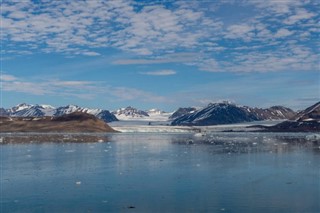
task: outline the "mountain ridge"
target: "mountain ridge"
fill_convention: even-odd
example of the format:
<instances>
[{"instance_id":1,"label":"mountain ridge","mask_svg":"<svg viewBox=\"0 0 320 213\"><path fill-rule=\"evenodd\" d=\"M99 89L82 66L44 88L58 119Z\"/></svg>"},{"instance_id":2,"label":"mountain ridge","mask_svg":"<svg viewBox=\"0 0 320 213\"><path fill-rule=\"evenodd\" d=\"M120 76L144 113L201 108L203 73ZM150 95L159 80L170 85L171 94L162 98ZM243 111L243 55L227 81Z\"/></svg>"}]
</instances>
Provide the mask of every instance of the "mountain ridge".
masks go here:
<instances>
[{"instance_id":1,"label":"mountain ridge","mask_svg":"<svg viewBox=\"0 0 320 213\"><path fill-rule=\"evenodd\" d=\"M38 117L51 116L56 117L75 112L81 112L90 114L95 116L100 119L101 119L106 122L110 122L119 120L110 112L111 111L100 109L95 109L80 107L76 105L71 105L61 106L56 108L50 105L39 105L37 104L35 105L23 103L15 106L7 110L6 109L7 115L7 116L14 117Z\"/></svg>"},{"instance_id":2,"label":"mountain ridge","mask_svg":"<svg viewBox=\"0 0 320 213\"><path fill-rule=\"evenodd\" d=\"M263 129L262 131L273 132L320 132L320 102L317 102L317 103L301 111L289 120L280 123L273 126L257 126L255 127L259 127Z\"/></svg>"},{"instance_id":3,"label":"mountain ridge","mask_svg":"<svg viewBox=\"0 0 320 213\"><path fill-rule=\"evenodd\" d=\"M275 106L268 108L264 109L260 108L254 108L246 106L238 105L231 103L222 102L220 103L211 103L207 106L201 109L189 112L188 113L176 118L172 121L171 125L202 126L207 125L211 125L228 124L246 122L265 120L280 119L288 119L294 116L295 112L288 108L280 106Z\"/></svg>"}]
</instances>

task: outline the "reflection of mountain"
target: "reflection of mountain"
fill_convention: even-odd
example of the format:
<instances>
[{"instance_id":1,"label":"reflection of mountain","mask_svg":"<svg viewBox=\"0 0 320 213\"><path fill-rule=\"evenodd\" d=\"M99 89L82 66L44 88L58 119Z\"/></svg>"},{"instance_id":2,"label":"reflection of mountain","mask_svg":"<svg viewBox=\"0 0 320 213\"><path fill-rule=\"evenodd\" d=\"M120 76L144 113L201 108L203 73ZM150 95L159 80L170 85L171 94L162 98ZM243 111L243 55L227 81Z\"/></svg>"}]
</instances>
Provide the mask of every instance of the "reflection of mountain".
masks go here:
<instances>
[{"instance_id":1,"label":"reflection of mountain","mask_svg":"<svg viewBox=\"0 0 320 213\"><path fill-rule=\"evenodd\" d=\"M311 141L309 139L303 136L295 135L295 136L283 134L265 134L257 133L245 134L233 132L234 133L212 134L208 134L203 137L198 137L188 138L178 137L172 138L171 143L185 146L188 145L192 147L196 144L199 147L204 147L204 152L208 151L212 154L229 153L264 153L272 151L273 153L277 153L290 152L299 147L307 143L311 146L314 146L317 151L319 146L317 142L309 143Z\"/></svg>"},{"instance_id":2,"label":"reflection of mountain","mask_svg":"<svg viewBox=\"0 0 320 213\"><path fill-rule=\"evenodd\" d=\"M52 106L48 105L32 105L23 103L11 108L11 109L6 110L7 114L12 117L36 117L51 116L55 116L53 117L69 114L75 112L81 112L91 114L104 121L107 122L117 121L117 118L107 110L97 109L93 109L85 108L74 105L69 105L61 107L56 108Z\"/></svg>"},{"instance_id":3,"label":"reflection of mountain","mask_svg":"<svg viewBox=\"0 0 320 213\"><path fill-rule=\"evenodd\" d=\"M3 132L75 132L79 133L86 132L114 132L114 130L103 121L90 114L79 112L72 112L74 113L66 114L61 116L55 117L48 117L50 116L42 117L0 117L1 120L0 125L0 131Z\"/></svg>"},{"instance_id":4,"label":"reflection of mountain","mask_svg":"<svg viewBox=\"0 0 320 213\"><path fill-rule=\"evenodd\" d=\"M229 124L236 123L247 122L263 120L280 119L288 119L296 114L291 109L279 106L276 106L265 109L256 108L252 108L245 106L240 106L230 103L224 102L222 103L218 103L210 104L204 108L199 110L191 111L193 109L189 108L185 109L186 114L176 118L172 121L172 125L199 125L197 126L208 125ZM180 112L184 110L182 109Z\"/></svg>"}]
</instances>

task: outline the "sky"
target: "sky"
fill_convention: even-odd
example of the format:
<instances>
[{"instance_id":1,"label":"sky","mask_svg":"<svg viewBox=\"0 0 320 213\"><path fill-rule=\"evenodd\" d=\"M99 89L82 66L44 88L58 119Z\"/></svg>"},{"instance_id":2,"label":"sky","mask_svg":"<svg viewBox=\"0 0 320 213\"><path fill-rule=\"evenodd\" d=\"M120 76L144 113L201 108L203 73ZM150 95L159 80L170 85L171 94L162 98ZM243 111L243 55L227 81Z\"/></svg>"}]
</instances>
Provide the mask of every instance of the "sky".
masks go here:
<instances>
[{"instance_id":1,"label":"sky","mask_svg":"<svg viewBox=\"0 0 320 213\"><path fill-rule=\"evenodd\" d=\"M87 107L114 110L122 107L131 106L141 109L158 108L167 111L172 111L179 107L204 106L212 102L229 101L243 105L262 107L281 105L297 110L310 106L320 100L320 67L319 63L320 31L320 2L315 0L223 0L219 1L203 0L186 0L182 1L170 0L142 1L119 0L111 1L96 0L62 1L40 0L1 0L1 107L8 108L23 102L31 104L49 104L57 107L72 104Z\"/></svg>"}]
</instances>

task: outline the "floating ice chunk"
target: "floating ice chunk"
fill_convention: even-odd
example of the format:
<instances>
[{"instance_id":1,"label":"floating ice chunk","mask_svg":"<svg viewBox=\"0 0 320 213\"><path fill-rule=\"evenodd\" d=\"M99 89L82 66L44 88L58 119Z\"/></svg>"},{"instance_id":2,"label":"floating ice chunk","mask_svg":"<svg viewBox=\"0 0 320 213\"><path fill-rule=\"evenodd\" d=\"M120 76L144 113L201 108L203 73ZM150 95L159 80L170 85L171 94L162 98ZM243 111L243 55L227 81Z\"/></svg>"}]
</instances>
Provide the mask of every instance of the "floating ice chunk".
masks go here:
<instances>
[{"instance_id":1,"label":"floating ice chunk","mask_svg":"<svg viewBox=\"0 0 320 213\"><path fill-rule=\"evenodd\" d=\"M198 132L200 133L195 133L194 136L197 137L204 137L206 134L202 132Z\"/></svg>"},{"instance_id":2,"label":"floating ice chunk","mask_svg":"<svg viewBox=\"0 0 320 213\"><path fill-rule=\"evenodd\" d=\"M81 181L76 181L76 185L81 185Z\"/></svg>"},{"instance_id":3,"label":"floating ice chunk","mask_svg":"<svg viewBox=\"0 0 320 213\"><path fill-rule=\"evenodd\" d=\"M311 135L307 135L306 138L307 140L312 141L319 141L320 139L320 134L309 134Z\"/></svg>"}]
</instances>

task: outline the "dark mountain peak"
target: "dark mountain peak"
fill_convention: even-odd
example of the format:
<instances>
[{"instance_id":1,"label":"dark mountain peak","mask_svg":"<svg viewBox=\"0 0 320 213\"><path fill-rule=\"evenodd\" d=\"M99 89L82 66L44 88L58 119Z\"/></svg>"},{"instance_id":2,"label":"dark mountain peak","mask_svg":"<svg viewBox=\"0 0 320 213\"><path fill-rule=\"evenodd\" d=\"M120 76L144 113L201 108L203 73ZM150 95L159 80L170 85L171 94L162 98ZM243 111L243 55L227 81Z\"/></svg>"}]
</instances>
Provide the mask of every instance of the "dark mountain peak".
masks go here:
<instances>
[{"instance_id":1,"label":"dark mountain peak","mask_svg":"<svg viewBox=\"0 0 320 213\"><path fill-rule=\"evenodd\" d=\"M293 120L300 121L312 121L310 120L320 121L320 102L318 102L313 105L309 107L304 110L300 111L293 119Z\"/></svg>"},{"instance_id":2,"label":"dark mountain peak","mask_svg":"<svg viewBox=\"0 0 320 213\"><path fill-rule=\"evenodd\" d=\"M197 110L196 109L195 107L187 107L183 108L181 107L177 109L169 118L171 120L175 119L184 115L192 113Z\"/></svg>"},{"instance_id":3,"label":"dark mountain peak","mask_svg":"<svg viewBox=\"0 0 320 213\"><path fill-rule=\"evenodd\" d=\"M297 115L293 117L293 120L289 121L285 121L273 126L269 127L264 127L266 132L267 131L290 132L319 132L320 130L320 102L317 103L309 107L304 110L300 111Z\"/></svg>"},{"instance_id":4,"label":"dark mountain peak","mask_svg":"<svg viewBox=\"0 0 320 213\"><path fill-rule=\"evenodd\" d=\"M191 113L187 113L181 116L176 118L172 121L172 125L209 125L228 124L254 121L276 119L288 119L292 117L295 113L291 109L280 106L276 106L269 108L265 109L257 108L253 108L246 106L237 105L234 103L225 101L225 102L214 103L210 103L208 106L203 108L204 109L197 110Z\"/></svg>"},{"instance_id":5,"label":"dark mountain peak","mask_svg":"<svg viewBox=\"0 0 320 213\"><path fill-rule=\"evenodd\" d=\"M176 119L172 123L172 125L208 125L229 124L234 123L254 121L259 119L253 114L248 112L240 107L236 106L235 104L223 103L213 103L215 104L210 104L206 107L189 114L184 115Z\"/></svg>"},{"instance_id":6,"label":"dark mountain peak","mask_svg":"<svg viewBox=\"0 0 320 213\"><path fill-rule=\"evenodd\" d=\"M65 114L61 116L57 117L53 117L52 120L53 121L73 121L73 120L77 121L81 121L90 120L90 119L95 121L98 119L95 116L87 113L77 111L69 114Z\"/></svg>"}]
</instances>

